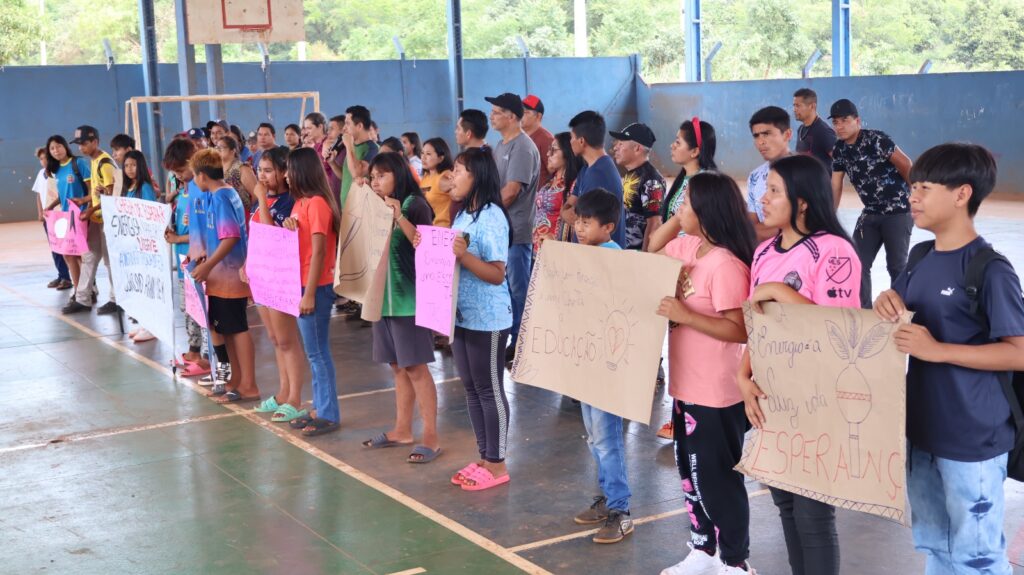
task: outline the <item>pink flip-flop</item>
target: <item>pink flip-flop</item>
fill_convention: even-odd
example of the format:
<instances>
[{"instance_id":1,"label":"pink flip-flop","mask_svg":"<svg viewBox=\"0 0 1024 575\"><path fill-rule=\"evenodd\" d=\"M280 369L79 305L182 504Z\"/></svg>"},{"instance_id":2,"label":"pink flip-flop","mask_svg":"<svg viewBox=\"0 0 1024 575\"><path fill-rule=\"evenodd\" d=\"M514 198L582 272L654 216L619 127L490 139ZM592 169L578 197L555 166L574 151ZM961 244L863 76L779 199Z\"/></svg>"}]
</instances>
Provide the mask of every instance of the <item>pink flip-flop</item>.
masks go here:
<instances>
[{"instance_id":1,"label":"pink flip-flop","mask_svg":"<svg viewBox=\"0 0 1024 575\"><path fill-rule=\"evenodd\" d=\"M202 367L197 363L185 360L183 364L179 364L180 368L180 372L183 377L195 377L205 375L211 373L211 369Z\"/></svg>"},{"instance_id":2,"label":"pink flip-flop","mask_svg":"<svg viewBox=\"0 0 1024 575\"><path fill-rule=\"evenodd\" d=\"M500 477L494 477L492 473L482 466L478 466L467 479L474 481L473 486L463 482L461 489L468 491L479 491L484 490L510 482L510 475L506 474Z\"/></svg>"},{"instance_id":3,"label":"pink flip-flop","mask_svg":"<svg viewBox=\"0 0 1024 575\"><path fill-rule=\"evenodd\" d=\"M451 479L451 484L458 486L464 485L464 481L472 475L479 466L477 463L473 462L456 472Z\"/></svg>"}]
</instances>

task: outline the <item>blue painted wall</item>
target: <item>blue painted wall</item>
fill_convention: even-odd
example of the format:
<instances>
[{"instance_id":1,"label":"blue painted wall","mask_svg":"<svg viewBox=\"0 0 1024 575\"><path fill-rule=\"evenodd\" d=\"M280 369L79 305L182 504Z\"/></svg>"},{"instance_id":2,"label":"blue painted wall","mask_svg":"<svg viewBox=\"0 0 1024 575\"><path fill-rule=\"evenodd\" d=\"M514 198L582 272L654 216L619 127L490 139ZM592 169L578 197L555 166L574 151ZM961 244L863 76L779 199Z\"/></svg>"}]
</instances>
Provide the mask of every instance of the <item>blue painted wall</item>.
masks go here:
<instances>
[{"instance_id":1,"label":"blue painted wall","mask_svg":"<svg viewBox=\"0 0 1024 575\"><path fill-rule=\"evenodd\" d=\"M30 189L39 167L32 154L51 134L61 134L70 140L76 125L91 124L98 128L105 148L110 137L124 129L124 100L144 93L139 65L117 65L108 71L105 66L6 67L0 76L0 223L35 218L34 198ZM416 130L423 138L442 136L454 143L446 61L403 61L362 62L278 62L270 65L269 92L320 91L321 109L328 116L342 113L352 104L367 104L385 136ZM470 60L465 61L466 106L490 111L483 97L509 91L527 94L527 86L544 100L547 113L544 123L554 132L565 129L571 116L588 107L603 112L614 126L635 120L638 59L631 57L589 58ZM264 75L259 65L238 63L224 65L226 91L233 93L264 92ZM248 131L267 118L267 107L263 101L227 102L227 119ZM299 121L299 100L271 101L270 114L280 133L286 124ZM161 105L165 137L182 130L180 103ZM179 94L176 65L163 63L159 68L161 94ZM197 66L198 93L206 92L205 67ZM200 116L204 123L209 118L208 104L200 103ZM147 150L151 162L160 157Z\"/></svg>"},{"instance_id":2,"label":"blue painted wall","mask_svg":"<svg viewBox=\"0 0 1024 575\"><path fill-rule=\"evenodd\" d=\"M792 112L792 94L801 87L810 87L818 93L818 113L826 118L831 102L846 97L857 105L865 127L883 130L913 159L933 145L951 141L964 141L984 145L995 154L999 170L997 191L1024 195L1024 83L1024 72L975 73L828 78L758 81L638 85L639 117L655 130L658 140L655 148L656 164L666 173L676 174L679 168L670 164L669 146L681 122L695 115L715 126L717 138L716 160L720 169L742 181L753 168L763 162L752 143L748 123L749 117L762 106L777 105ZM794 144L797 123L794 119Z\"/></svg>"}]
</instances>

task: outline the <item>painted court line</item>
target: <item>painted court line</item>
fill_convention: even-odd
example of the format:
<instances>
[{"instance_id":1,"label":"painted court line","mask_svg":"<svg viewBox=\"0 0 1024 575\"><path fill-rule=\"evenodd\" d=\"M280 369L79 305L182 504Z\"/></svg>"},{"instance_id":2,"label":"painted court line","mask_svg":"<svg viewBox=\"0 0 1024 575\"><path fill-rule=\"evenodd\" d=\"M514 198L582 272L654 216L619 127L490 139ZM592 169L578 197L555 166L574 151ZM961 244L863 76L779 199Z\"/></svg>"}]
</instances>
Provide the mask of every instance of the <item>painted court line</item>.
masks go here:
<instances>
[{"instance_id":1,"label":"painted court line","mask_svg":"<svg viewBox=\"0 0 1024 575\"><path fill-rule=\"evenodd\" d=\"M413 568L415 569L403 570L405 571L395 572L387 575L418 575L427 572L427 570L422 568Z\"/></svg>"},{"instance_id":2,"label":"painted court line","mask_svg":"<svg viewBox=\"0 0 1024 575\"><path fill-rule=\"evenodd\" d=\"M289 443L321 460L356 480L420 514L513 565L532 575L555 575L541 567L521 557L510 550L398 490L310 444L286 430L273 425L250 410L233 404L224 404L223 407L268 430ZM188 386L197 392L205 395L205 389L194 382L175 378L170 368L150 358L141 355L119 343L65 316L26 297L4 285L0 284L1 288L50 316L56 318L148 366L160 373Z\"/></svg>"},{"instance_id":3,"label":"painted court line","mask_svg":"<svg viewBox=\"0 0 1024 575\"><path fill-rule=\"evenodd\" d=\"M512 547L507 549L514 553L522 553L522 552L553 545L593 535L599 531L599 527L589 530L571 533L565 535ZM680 515L687 512L686 507L636 519L633 523L637 526ZM752 499L769 493L768 489L763 489L748 493L748 499Z\"/></svg>"},{"instance_id":4,"label":"painted court line","mask_svg":"<svg viewBox=\"0 0 1024 575\"><path fill-rule=\"evenodd\" d=\"M240 414L232 412L187 418L173 421L116 428L105 430L79 433L60 436L49 441L40 443L28 444L4 448L0 448L0 454L8 453L44 447L55 444L72 443L92 439L104 438L131 433L174 427L189 424L217 420L236 416Z\"/></svg>"}]
</instances>

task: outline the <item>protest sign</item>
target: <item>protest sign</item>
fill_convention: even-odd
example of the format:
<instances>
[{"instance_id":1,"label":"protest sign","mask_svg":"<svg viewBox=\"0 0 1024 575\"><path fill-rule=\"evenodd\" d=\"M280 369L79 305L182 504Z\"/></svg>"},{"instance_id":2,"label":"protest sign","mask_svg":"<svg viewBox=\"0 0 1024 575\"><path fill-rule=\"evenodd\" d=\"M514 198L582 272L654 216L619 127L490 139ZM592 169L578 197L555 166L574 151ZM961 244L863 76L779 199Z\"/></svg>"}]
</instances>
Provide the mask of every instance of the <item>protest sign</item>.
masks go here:
<instances>
[{"instance_id":1,"label":"protest sign","mask_svg":"<svg viewBox=\"0 0 1024 575\"><path fill-rule=\"evenodd\" d=\"M449 337L453 335L458 292L459 272L457 263L452 247L455 238L460 235L460 231L447 228L422 225L417 228L421 238L415 253L416 281L416 325L428 328Z\"/></svg>"},{"instance_id":2,"label":"protest sign","mask_svg":"<svg viewBox=\"0 0 1024 575\"><path fill-rule=\"evenodd\" d=\"M172 342L174 331L174 307L170 247L165 238L164 233L171 219L171 207L160 203L123 197L101 196L101 203L104 219L103 227L109 255L117 303L132 317L162 341Z\"/></svg>"},{"instance_id":3,"label":"protest sign","mask_svg":"<svg viewBox=\"0 0 1024 575\"><path fill-rule=\"evenodd\" d=\"M252 222L249 229L248 248L245 269L254 302L296 317L299 317L299 304L302 294L301 286L298 236L296 232L281 227Z\"/></svg>"},{"instance_id":4,"label":"protest sign","mask_svg":"<svg viewBox=\"0 0 1024 575\"><path fill-rule=\"evenodd\" d=\"M185 256L179 256L184 277L183 278L186 314L192 318L201 328L208 329L208 323L206 311L207 307L205 293L201 296L200 294L203 290L202 286L196 282L191 276L191 272L195 265L194 263L190 266L184 263Z\"/></svg>"},{"instance_id":5,"label":"protest sign","mask_svg":"<svg viewBox=\"0 0 1024 575\"><path fill-rule=\"evenodd\" d=\"M905 449L906 355L898 351L891 335L897 325L880 319L870 310L807 305L764 304L764 314L753 313L748 302L744 308L751 362L755 381L767 397L759 402L766 419L764 428L748 433L738 470L762 483L839 507L865 512L906 524L905 503Z\"/></svg>"},{"instance_id":6,"label":"protest sign","mask_svg":"<svg viewBox=\"0 0 1024 575\"><path fill-rule=\"evenodd\" d=\"M79 256L89 251L87 238L89 222L80 220L80 209L75 203L68 201L68 211L61 211L49 210L44 213L51 251L59 254L71 256Z\"/></svg>"},{"instance_id":7,"label":"protest sign","mask_svg":"<svg viewBox=\"0 0 1024 575\"><path fill-rule=\"evenodd\" d=\"M542 245L529 285L512 373L512 380L567 395L605 411L645 424L649 424L658 364L667 330L667 320L655 314L662 299L675 293L682 262L661 255L580 245L556 241L546 241Z\"/></svg>"},{"instance_id":8,"label":"protest sign","mask_svg":"<svg viewBox=\"0 0 1024 575\"><path fill-rule=\"evenodd\" d=\"M393 225L394 211L366 185L352 184L342 214L335 272L334 290L337 294L363 304L362 318L370 321L378 321L381 316L381 307L388 268L388 248Z\"/></svg>"}]
</instances>

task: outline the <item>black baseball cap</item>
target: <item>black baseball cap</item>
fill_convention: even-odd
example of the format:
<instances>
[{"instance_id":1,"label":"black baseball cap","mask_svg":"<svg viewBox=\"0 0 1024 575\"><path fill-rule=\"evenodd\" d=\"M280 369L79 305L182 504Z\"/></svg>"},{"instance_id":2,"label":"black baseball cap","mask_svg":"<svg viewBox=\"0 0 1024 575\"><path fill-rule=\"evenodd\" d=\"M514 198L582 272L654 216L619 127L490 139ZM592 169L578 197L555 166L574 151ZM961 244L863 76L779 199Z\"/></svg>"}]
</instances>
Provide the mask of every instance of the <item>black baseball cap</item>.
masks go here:
<instances>
[{"instance_id":1,"label":"black baseball cap","mask_svg":"<svg viewBox=\"0 0 1024 575\"><path fill-rule=\"evenodd\" d=\"M543 103L540 98L535 95L531 94L522 100L525 109L529 109L541 114L544 114L544 107Z\"/></svg>"},{"instance_id":2,"label":"black baseball cap","mask_svg":"<svg viewBox=\"0 0 1024 575\"><path fill-rule=\"evenodd\" d=\"M206 127L207 132L211 132L213 127L217 125L221 126L225 131L229 131L229 127L226 121L221 119L211 120L207 122Z\"/></svg>"},{"instance_id":3,"label":"black baseball cap","mask_svg":"<svg viewBox=\"0 0 1024 575\"><path fill-rule=\"evenodd\" d=\"M620 132L613 131L609 131L609 135L616 140L631 141L638 143L647 148L653 147L656 138L652 130L646 125L642 123L634 123L629 125Z\"/></svg>"},{"instance_id":4,"label":"black baseball cap","mask_svg":"<svg viewBox=\"0 0 1024 575\"><path fill-rule=\"evenodd\" d=\"M209 137L208 136L204 128L193 128L188 130L186 134L190 139L197 140Z\"/></svg>"},{"instance_id":5,"label":"black baseball cap","mask_svg":"<svg viewBox=\"0 0 1024 575\"><path fill-rule=\"evenodd\" d=\"M517 118L522 119L524 111L523 102L521 98L517 94L511 93L504 93L495 97L484 97L488 103L507 110L513 113Z\"/></svg>"},{"instance_id":6,"label":"black baseball cap","mask_svg":"<svg viewBox=\"0 0 1024 575\"><path fill-rule=\"evenodd\" d=\"M848 99L841 99L832 104L828 118L828 119L844 117L859 117L858 109L853 102Z\"/></svg>"},{"instance_id":7,"label":"black baseball cap","mask_svg":"<svg viewBox=\"0 0 1024 575\"><path fill-rule=\"evenodd\" d=\"M83 125L76 128L74 139L71 140L70 144L80 144L87 141L94 140L98 140L99 134L97 129L88 125Z\"/></svg>"}]
</instances>

